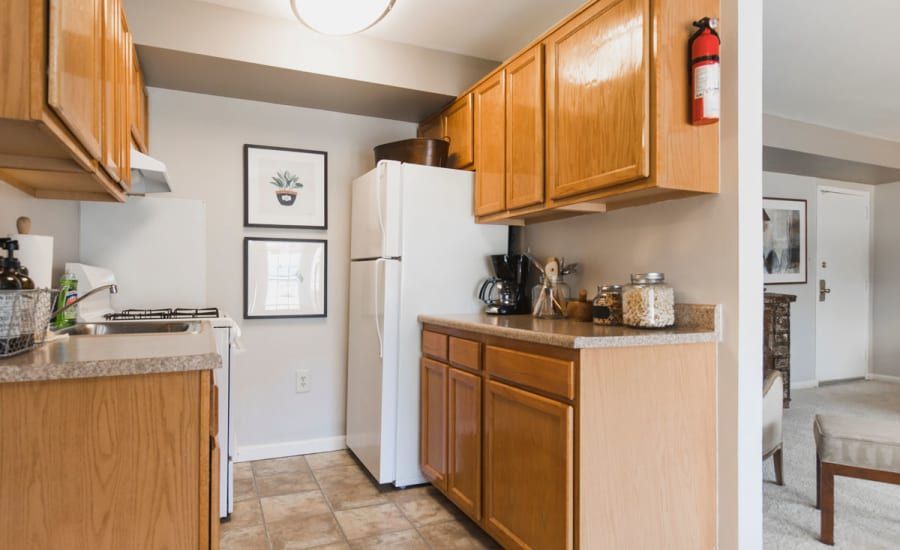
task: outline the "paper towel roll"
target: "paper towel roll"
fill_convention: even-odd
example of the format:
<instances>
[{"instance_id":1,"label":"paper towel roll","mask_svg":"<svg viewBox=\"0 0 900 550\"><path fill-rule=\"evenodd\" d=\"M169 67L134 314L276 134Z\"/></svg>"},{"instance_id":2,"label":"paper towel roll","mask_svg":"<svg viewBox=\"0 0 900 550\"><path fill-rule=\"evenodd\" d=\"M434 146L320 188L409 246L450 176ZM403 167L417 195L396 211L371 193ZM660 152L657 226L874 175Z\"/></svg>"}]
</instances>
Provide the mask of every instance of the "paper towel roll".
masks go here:
<instances>
[{"instance_id":1,"label":"paper towel roll","mask_svg":"<svg viewBox=\"0 0 900 550\"><path fill-rule=\"evenodd\" d=\"M48 236L25 234L10 234L9 237L18 241L19 249L15 254L23 266L28 268L29 276L34 282L37 288L52 288L53 247L53 236Z\"/></svg>"}]
</instances>

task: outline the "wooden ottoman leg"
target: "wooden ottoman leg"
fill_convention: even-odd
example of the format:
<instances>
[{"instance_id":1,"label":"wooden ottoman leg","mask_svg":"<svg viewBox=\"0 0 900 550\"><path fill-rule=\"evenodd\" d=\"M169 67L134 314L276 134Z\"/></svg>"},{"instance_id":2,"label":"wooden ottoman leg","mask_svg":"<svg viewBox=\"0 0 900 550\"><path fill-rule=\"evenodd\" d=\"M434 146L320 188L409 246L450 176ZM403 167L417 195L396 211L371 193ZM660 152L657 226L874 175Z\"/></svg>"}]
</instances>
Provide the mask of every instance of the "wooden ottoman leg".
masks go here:
<instances>
[{"instance_id":1,"label":"wooden ottoman leg","mask_svg":"<svg viewBox=\"0 0 900 550\"><path fill-rule=\"evenodd\" d=\"M816 459L816 509L821 510L821 460L817 452Z\"/></svg>"},{"instance_id":2,"label":"wooden ottoman leg","mask_svg":"<svg viewBox=\"0 0 900 550\"><path fill-rule=\"evenodd\" d=\"M820 467L821 471L821 485L820 489L821 495L821 532L820 539L822 543L829 545L834 545L834 473L829 463L822 463Z\"/></svg>"},{"instance_id":3,"label":"wooden ottoman leg","mask_svg":"<svg viewBox=\"0 0 900 550\"><path fill-rule=\"evenodd\" d=\"M776 483L781 486L785 485L784 484L783 469L783 449L779 448L778 450L774 452L773 457L776 479Z\"/></svg>"}]
</instances>

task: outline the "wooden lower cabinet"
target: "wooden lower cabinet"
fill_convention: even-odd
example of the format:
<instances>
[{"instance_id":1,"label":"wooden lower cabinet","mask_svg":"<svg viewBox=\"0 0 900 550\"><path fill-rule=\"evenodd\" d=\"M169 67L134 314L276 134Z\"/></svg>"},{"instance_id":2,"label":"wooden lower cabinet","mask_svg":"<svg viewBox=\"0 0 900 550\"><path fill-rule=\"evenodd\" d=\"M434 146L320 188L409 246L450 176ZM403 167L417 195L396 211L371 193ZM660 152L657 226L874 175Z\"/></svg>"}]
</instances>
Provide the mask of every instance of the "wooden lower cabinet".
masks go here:
<instances>
[{"instance_id":1,"label":"wooden lower cabinet","mask_svg":"<svg viewBox=\"0 0 900 550\"><path fill-rule=\"evenodd\" d=\"M421 431L421 467L425 477L440 489L446 489L447 455L447 414L448 366L424 357L421 362L421 413L420 417Z\"/></svg>"},{"instance_id":2,"label":"wooden lower cabinet","mask_svg":"<svg viewBox=\"0 0 900 550\"><path fill-rule=\"evenodd\" d=\"M448 428L448 456L447 495L458 507L471 517L480 520L481 512L482 490L481 468L482 454L482 377L454 368L449 368Z\"/></svg>"},{"instance_id":3,"label":"wooden lower cabinet","mask_svg":"<svg viewBox=\"0 0 900 550\"><path fill-rule=\"evenodd\" d=\"M436 342L442 333L450 338L450 363L422 358L422 471L456 506L505 548L555 549L658 548L691 550L716 546L716 343L601 348L577 350L529 343L427 324L428 340ZM465 341L465 361L452 351Z\"/></svg>"},{"instance_id":4,"label":"wooden lower cabinet","mask_svg":"<svg viewBox=\"0 0 900 550\"><path fill-rule=\"evenodd\" d=\"M485 487L484 528L505 546L516 548L569 549L573 547L573 407L493 380L488 382L485 398L485 456L484 479Z\"/></svg>"},{"instance_id":5,"label":"wooden lower cabinet","mask_svg":"<svg viewBox=\"0 0 900 550\"><path fill-rule=\"evenodd\" d=\"M0 384L0 549L74 549L109 550L136 549L205 550L218 548L218 447L213 430L216 412L211 403L211 371L186 372Z\"/></svg>"}]
</instances>

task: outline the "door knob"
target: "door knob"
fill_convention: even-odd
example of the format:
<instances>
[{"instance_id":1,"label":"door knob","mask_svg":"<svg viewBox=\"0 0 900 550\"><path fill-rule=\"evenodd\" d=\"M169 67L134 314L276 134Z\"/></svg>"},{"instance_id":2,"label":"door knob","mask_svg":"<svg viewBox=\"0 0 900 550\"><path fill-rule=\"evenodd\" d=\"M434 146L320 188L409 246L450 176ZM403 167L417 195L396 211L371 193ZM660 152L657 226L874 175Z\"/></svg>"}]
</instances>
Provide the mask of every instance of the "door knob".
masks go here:
<instances>
[{"instance_id":1,"label":"door knob","mask_svg":"<svg viewBox=\"0 0 900 550\"><path fill-rule=\"evenodd\" d=\"M819 301L823 303L826 299L826 296L831 293L831 289L827 287L826 280L822 279L819 282Z\"/></svg>"}]
</instances>

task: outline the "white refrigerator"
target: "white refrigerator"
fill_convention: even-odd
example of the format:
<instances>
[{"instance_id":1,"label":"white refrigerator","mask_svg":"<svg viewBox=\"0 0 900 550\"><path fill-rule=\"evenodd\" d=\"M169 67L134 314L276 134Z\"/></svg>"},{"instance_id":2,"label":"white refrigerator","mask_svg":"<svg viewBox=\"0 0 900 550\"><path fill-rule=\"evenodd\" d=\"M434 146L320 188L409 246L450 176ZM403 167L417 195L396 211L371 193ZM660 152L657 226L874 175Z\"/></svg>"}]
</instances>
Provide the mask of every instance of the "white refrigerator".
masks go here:
<instances>
[{"instance_id":1,"label":"white refrigerator","mask_svg":"<svg viewBox=\"0 0 900 550\"><path fill-rule=\"evenodd\" d=\"M489 276L489 255L507 252L507 227L475 224L473 213L474 173L381 160L375 169L352 182L352 196L347 415L347 445L377 481L402 487L426 482L419 468L419 400L420 314L476 313L482 308L475 294L479 281Z\"/></svg>"}]
</instances>

